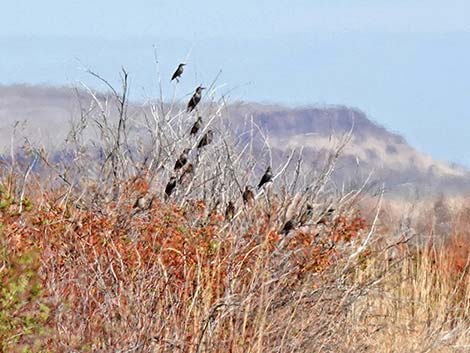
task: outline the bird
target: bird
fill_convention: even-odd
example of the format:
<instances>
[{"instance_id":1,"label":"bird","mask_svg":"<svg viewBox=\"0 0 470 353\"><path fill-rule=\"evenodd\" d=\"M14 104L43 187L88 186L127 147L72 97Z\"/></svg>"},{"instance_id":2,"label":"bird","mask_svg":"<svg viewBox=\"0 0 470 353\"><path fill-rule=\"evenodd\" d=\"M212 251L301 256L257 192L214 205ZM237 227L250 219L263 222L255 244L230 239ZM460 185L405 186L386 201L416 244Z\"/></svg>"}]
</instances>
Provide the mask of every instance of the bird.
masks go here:
<instances>
[{"instance_id":1,"label":"bird","mask_svg":"<svg viewBox=\"0 0 470 353\"><path fill-rule=\"evenodd\" d=\"M242 195L243 201L245 205L252 205L254 202L254 193L251 186L247 185L246 187L245 185L245 189Z\"/></svg>"},{"instance_id":2,"label":"bird","mask_svg":"<svg viewBox=\"0 0 470 353\"><path fill-rule=\"evenodd\" d=\"M147 202L147 200L145 196L141 196L137 198L133 206L133 208L137 208L142 210L146 208Z\"/></svg>"},{"instance_id":3,"label":"bird","mask_svg":"<svg viewBox=\"0 0 470 353\"><path fill-rule=\"evenodd\" d=\"M235 216L235 207L232 201L229 201L226 208L225 213L225 219L229 221L230 220Z\"/></svg>"},{"instance_id":4,"label":"bird","mask_svg":"<svg viewBox=\"0 0 470 353\"><path fill-rule=\"evenodd\" d=\"M175 176L171 176L171 177L165 188L165 189L166 198L169 198L173 192L176 187L177 183L177 179Z\"/></svg>"},{"instance_id":5,"label":"bird","mask_svg":"<svg viewBox=\"0 0 470 353\"><path fill-rule=\"evenodd\" d=\"M176 79L179 83L179 78L180 78L184 70L185 63L180 63L177 68L172 77L171 80L172 81Z\"/></svg>"},{"instance_id":6,"label":"bird","mask_svg":"<svg viewBox=\"0 0 470 353\"><path fill-rule=\"evenodd\" d=\"M133 208L140 209L138 210L143 210L150 209L154 200L154 197L156 196L143 195L139 197L138 197L133 206Z\"/></svg>"},{"instance_id":7,"label":"bird","mask_svg":"<svg viewBox=\"0 0 470 353\"><path fill-rule=\"evenodd\" d=\"M304 225L305 224L312 218L313 214L313 208L311 204L307 203L305 211L302 214L299 221L300 225Z\"/></svg>"},{"instance_id":8,"label":"bird","mask_svg":"<svg viewBox=\"0 0 470 353\"><path fill-rule=\"evenodd\" d=\"M190 151L190 148L185 148L175 163L174 168L175 171L180 169L186 164L188 159L188 155Z\"/></svg>"},{"instance_id":9,"label":"bird","mask_svg":"<svg viewBox=\"0 0 470 353\"><path fill-rule=\"evenodd\" d=\"M213 141L213 132L212 130L208 130L203 136L199 142L197 146L198 150L199 149L208 145Z\"/></svg>"},{"instance_id":10,"label":"bird","mask_svg":"<svg viewBox=\"0 0 470 353\"><path fill-rule=\"evenodd\" d=\"M260 189L263 185L272 181L273 177L271 166L268 166L258 185L258 189Z\"/></svg>"},{"instance_id":11,"label":"bird","mask_svg":"<svg viewBox=\"0 0 470 353\"><path fill-rule=\"evenodd\" d=\"M291 231L295 229L297 225L297 222L293 219L291 219L286 222L281 230L281 234L286 235Z\"/></svg>"},{"instance_id":12,"label":"bird","mask_svg":"<svg viewBox=\"0 0 470 353\"><path fill-rule=\"evenodd\" d=\"M190 131L190 135L196 135L202 126L202 118L203 117L199 116L196 121L193 125Z\"/></svg>"},{"instance_id":13,"label":"bird","mask_svg":"<svg viewBox=\"0 0 470 353\"><path fill-rule=\"evenodd\" d=\"M187 112L189 112L189 113L193 111L200 101L202 96L202 90L206 89L205 88L205 87L200 86L196 88L195 92L189 101L187 105Z\"/></svg>"},{"instance_id":14,"label":"bird","mask_svg":"<svg viewBox=\"0 0 470 353\"><path fill-rule=\"evenodd\" d=\"M133 208L138 208L142 210L144 209L146 204L146 200L145 196L140 196L135 202L133 206Z\"/></svg>"}]
</instances>

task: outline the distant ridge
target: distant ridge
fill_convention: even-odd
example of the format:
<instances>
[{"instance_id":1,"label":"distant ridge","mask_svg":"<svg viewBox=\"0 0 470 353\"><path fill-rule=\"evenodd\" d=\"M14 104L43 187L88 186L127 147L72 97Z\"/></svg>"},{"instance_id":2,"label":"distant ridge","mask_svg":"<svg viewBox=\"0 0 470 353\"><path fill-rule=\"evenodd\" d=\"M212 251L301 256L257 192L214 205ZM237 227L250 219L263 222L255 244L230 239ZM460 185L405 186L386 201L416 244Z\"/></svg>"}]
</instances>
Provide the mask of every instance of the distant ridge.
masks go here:
<instances>
[{"instance_id":1,"label":"distant ridge","mask_svg":"<svg viewBox=\"0 0 470 353\"><path fill-rule=\"evenodd\" d=\"M351 129L354 123L352 139L342 154L337 170L336 179L340 182L356 182L364 179L371 171L373 180L383 182L391 189L401 192L408 192L417 188L426 192L461 192L470 190L470 173L464 168L457 165L435 160L431 157L416 150L401 136L388 130L367 118L366 114L357 109L341 106L289 108L278 105L266 105L255 103L234 103L229 107L228 111L234 130L242 130L245 117L252 116L255 123L268 133L271 146L281 154L292 148L304 147L304 158L313 164L332 148L334 140ZM65 87L14 85L0 87L0 146L5 150L9 145L13 129L13 124L17 121L27 123L18 127L33 141L54 145L66 138L70 120L80 114L77 96L86 93Z\"/></svg>"},{"instance_id":2,"label":"distant ridge","mask_svg":"<svg viewBox=\"0 0 470 353\"><path fill-rule=\"evenodd\" d=\"M392 132L372 121L360 110L343 106L289 108L276 105L266 105L246 103L231 107L232 120L240 122L247 116L252 116L255 123L265 129L269 135L272 146L282 151L297 147L304 147L304 158L315 163L319 155L331 149L335 140L353 128L352 139L343 152L338 170L339 179L343 181L355 181L365 178L371 171L373 180L384 182L390 189L406 191L416 188L430 192L459 192L470 189L470 174L464 167L449 163L435 160L430 156L416 150L400 135Z\"/></svg>"}]
</instances>

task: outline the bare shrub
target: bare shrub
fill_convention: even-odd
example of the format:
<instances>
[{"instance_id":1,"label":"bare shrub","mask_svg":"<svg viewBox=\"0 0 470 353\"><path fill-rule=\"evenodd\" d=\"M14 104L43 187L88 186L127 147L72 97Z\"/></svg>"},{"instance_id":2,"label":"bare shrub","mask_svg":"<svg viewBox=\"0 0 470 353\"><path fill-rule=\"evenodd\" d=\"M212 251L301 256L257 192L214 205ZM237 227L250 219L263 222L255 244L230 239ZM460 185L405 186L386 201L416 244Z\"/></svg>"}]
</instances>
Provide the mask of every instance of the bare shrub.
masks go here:
<instances>
[{"instance_id":1,"label":"bare shrub","mask_svg":"<svg viewBox=\"0 0 470 353\"><path fill-rule=\"evenodd\" d=\"M369 197L372 215L365 218L358 205L367 189L367 180L347 188L335 185L330 179L342 150L352 136L349 130L326 157L313 167L303 163L303 149L290 151L288 155L275 158L267 137L248 115L239 136L232 134L224 98L216 99L218 92L214 82L191 114L181 100L165 101L161 98L138 107L128 102L129 74L122 70L119 90L95 73L90 73L107 86L109 92L101 95L88 88L89 98L80 97L82 110L60 152L52 152L27 144L29 163L20 164L11 158L2 179L6 191L0 200L1 220L9 249L36 248L41 261L37 270L50 310L45 327L52 327L42 338L50 351L89 352L301 352L400 351L440 351L466 342L464 324L468 320L466 275L445 277L445 256L434 247L420 248L411 243L409 233L387 238L390 227L383 227L383 187L376 197ZM272 181L257 189L258 182L269 165L273 170ZM199 115L203 120L198 132L190 133ZM21 340L38 339L38 332L27 332ZM253 198L242 197L245 190L253 190Z\"/></svg>"}]
</instances>

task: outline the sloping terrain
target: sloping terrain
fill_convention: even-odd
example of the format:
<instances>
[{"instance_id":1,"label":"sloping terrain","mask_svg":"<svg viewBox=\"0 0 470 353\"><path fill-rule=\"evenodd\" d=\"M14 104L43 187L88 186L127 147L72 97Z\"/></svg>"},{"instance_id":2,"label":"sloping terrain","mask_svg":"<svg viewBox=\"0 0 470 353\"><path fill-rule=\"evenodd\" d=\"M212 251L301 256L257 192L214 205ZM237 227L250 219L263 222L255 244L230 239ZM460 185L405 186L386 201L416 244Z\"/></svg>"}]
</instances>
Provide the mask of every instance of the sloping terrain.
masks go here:
<instances>
[{"instance_id":1,"label":"sloping terrain","mask_svg":"<svg viewBox=\"0 0 470 353\"><path fill-rule=\"evenodd\" d=\"M246 121L248 116L269 135L269 143L275 148L284 151L294 148L304 148L304 158L315 163L325 152L334 148L340 138L352 131L351 139L342 153L337 174L342 181L351 182L362 180L372 172L372 180L384 182L392 190L409 191L418 190L428 192L440 192L459 191L470 186L468 171L463 167L437 160L416 150L401 136L388 130L367 118L366 114L359 110L342 106L291 108L279 106L266 106L255 104L240 104L231 110L234 120Z\"/></svg>"},{"instance_id":2,"label":"sloping terrain","mask_svg":"<svg viewBox=\"0 0 470 353\"><path fill-rule=\"evenodd\" d=\"M342 153L335 177L339 182L353 183L360 182L372 172L372 180L385 183L393 192L452 192L470 189L470 179L468 171L462 167L439 161L414 149L399 135L391 132L368 119L364 113L356 109L340 106L293 108L271 105L249 104L233 104L229 109L229 117L237 131L243 131L245 122L250 118L266 133L273 149L281 154L293 148L303 147L304 158L314 164L333 148L338 140L352 129L351 140ZM54 146L65 139L69 130L69 121L80 114L79 96L83 97L84 92L62 87L51 87L17 85L13 86L0 86L0 146L6 152L10 144L14 125L19 132L16 143L21 143L21 137L26 136L32 141Z\"/></svg>"}]
</instances>

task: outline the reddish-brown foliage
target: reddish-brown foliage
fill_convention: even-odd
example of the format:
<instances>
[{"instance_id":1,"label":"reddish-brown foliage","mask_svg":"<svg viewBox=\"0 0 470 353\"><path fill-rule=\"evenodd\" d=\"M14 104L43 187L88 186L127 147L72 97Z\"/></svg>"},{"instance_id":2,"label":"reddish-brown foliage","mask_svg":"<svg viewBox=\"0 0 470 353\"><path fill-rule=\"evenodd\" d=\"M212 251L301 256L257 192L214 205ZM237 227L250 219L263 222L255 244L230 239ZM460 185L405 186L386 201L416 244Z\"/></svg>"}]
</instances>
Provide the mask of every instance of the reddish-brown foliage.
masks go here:
<instances>
[{"instance_id":1,"label":"reddish-brown foliage","mask_svg":"<svg viewBox=\"0 0 470 353\"><path fill-rule=\"evenodd\" d=\"M33 247L38 249L40 265L37 270L54 309L50 319L56 330L47 338L51 349L57 351L69 347L99 350L106 346L124 347L132 341L143 341L148 345L157 332L166 337L171 333L163 333L168 315L181 321L181 341L188 345L186 349L192 352L204 327L196 326L205 321L200 315L213 307L230 291L235 295L250 295L263 292L263 287L254 284L263 267L274 273L287 267L280 257L287 259L290 280L286 281L286 288L299 286L299 280L313 273L319 273L331 266L338 254L337 243L349 241L367 226L362 218L339 216L327 225L297 231L285 238L276 231L270 216L260 209L252 208L249 215L244 213L228 228L221 213L213 212L207 217L204 203L196 200L190 202L183 208L156 199L148 210L137 210L131 201L148 191L147 183L138 179L127 184L122 198L115 202L110 202L98 210L80 210L66 204L58 205L52 194L43 195L40 203L36 200L29 211L18 214L13 206L2 209L0 218L10 251L20 252ZM225 327L219 334L229 339L240 324L229 321L220 326ZM257 329L244 322L245 345L251 344L248 339ZM126 332L135 325L137 338ZM249 222L245 228L236 226L237 222ZM200 310L191 309L197 301Z\"/></svg>"}]
</instances>

